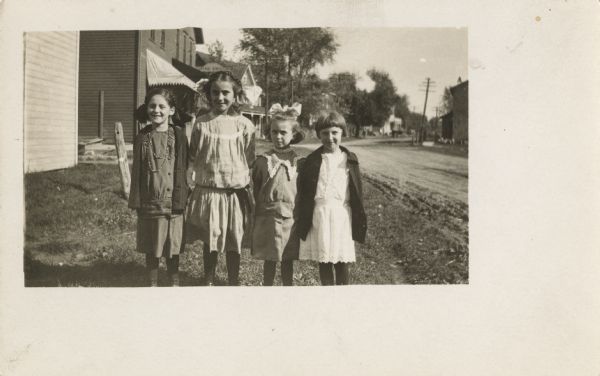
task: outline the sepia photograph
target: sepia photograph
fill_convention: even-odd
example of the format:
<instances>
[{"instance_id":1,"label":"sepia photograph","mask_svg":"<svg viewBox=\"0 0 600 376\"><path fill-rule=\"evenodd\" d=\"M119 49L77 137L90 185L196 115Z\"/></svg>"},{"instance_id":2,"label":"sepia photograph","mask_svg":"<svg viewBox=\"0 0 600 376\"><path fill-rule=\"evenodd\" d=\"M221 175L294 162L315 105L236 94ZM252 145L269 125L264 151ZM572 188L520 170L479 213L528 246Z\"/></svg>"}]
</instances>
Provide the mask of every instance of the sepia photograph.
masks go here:
<instances>
[{"instance_id":1,"label":"sepia photograph","mask_svg":"<svg viewBox=\"0 0 600 376\"><path fill-rule=\"evenodd\" d=\"M599 375L600 325L600 239L596 228L600 220L600 133L597 126L600 115L600 1L590 1L308 0L172 0L77 2L68 0L0 0L0 119L0 376L193 375L493 375Z\"/></svg>"},{"instance_id":2,"label":"sepia photograph","mask_svg":"<svg viewBox=\"0 0 600 376\"><path fill-rule=\"evenodd\" d=\"M268 28L218 29L192 27L177 29L24 32L24 181L26 209L24 263L26 287L77 287L337 285L469 284L468 187L469 97L467 28Z\"/></svg>"}]
</instances>

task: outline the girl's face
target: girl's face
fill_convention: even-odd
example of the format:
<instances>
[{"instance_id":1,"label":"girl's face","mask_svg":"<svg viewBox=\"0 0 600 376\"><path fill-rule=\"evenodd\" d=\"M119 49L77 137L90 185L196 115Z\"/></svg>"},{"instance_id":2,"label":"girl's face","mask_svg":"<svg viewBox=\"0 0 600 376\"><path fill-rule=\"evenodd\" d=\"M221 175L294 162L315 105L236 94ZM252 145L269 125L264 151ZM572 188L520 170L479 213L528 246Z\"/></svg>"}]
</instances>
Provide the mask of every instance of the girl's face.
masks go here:
<instances>
[{"instance_id":1,"label":"girl's face","mask_svg":"<svg viewBox=\"0 0 600 376\"><path fill-rule=\"evenodd\" d=\"M175 111L175 108L170 106L166 99L161 95L154 95L150 100L147 105L148 117L155 126L168 125L169 117L173 115Z\"/></svg>"},{"instance_id":2,"label":"girl's face","mask_svg":"<svg viewBox=\"0 0 600 376\"><path fill-rule=\"evenodd\" d=\"M214 81L211 87L210 94L212 109L215 113L220 114L226 114L231 106L235 102L233 86L231 82L227 81Z\"/></svg>"},{"instance_id":3,"label":"girl's face","mask_svg":"<svg viewBox=\"0 0 600 376\"><path fill-rule=\"evenodd\" d=\"M324 148L324 152L328 153L332 153L337 151L341 142L343 131L340 127L331 127L323 129L319 132L319 136Z\"/></svg>"},{"instance_id":4,"label":"girl's face","mask_svg":"<svg viewBox=\"0 0 600 376\"><path fill-rule=\"evenodd\" d=\"M281 149L289 146L294 134L293 127L294 129L294 123L290 120L276 120L271 126L270 134L273 144L276 148Z\"/></svg>"}]
</instances>

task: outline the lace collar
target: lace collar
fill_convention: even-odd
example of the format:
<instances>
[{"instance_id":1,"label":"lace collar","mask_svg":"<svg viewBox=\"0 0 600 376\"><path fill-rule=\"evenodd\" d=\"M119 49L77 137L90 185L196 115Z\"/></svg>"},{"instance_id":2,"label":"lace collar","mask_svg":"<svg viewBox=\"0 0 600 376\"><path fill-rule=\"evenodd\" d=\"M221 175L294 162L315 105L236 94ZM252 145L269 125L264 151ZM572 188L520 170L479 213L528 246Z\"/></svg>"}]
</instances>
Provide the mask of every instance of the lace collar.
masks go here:
<instances>
[{"instance_id":1,"label":"lace collar","mask_svg":"<svg viewBox=\"0 0 600 376\"><path fill-rule=\"evenodd\" d=\"M290 181L295 178L297 173L295 163L295 155L292 159L292 161L280 159L276 154L283 154L287 155L294 150L289 149L282 151L273 149L270 153L264 154L264 156L267 160L267 168L270 178L273 178L277 172L280 166L284 167L287 176Z\"/></svg>"}]
</instances>

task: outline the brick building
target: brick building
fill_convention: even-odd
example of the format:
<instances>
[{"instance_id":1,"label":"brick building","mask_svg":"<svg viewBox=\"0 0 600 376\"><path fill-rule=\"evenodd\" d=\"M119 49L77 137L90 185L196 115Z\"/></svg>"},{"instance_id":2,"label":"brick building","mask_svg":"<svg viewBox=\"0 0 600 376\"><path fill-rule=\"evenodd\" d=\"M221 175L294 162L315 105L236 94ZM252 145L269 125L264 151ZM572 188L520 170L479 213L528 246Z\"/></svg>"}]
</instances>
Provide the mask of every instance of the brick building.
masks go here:
<instances>
[{"instance_id":1,"label":"brick building","mask_svg":"<svg viewBox=\"0 0 600 376\"><path fill-rule=\"evenodd\" d=\"M114 123L118 121L122 123L126 142L132 142L139 128L134 116L134 110L143 103L148 87L152 85L168 85L176 91L178 105L189 111L194 101L195 82L173 66L175 62L192 68L196 52L196 44L203 43L202 28L184 28L182 29L86 31L80 31L78 129L80 138L100 138L107 142L113 142Z\"/></svg>"}]
</instances>

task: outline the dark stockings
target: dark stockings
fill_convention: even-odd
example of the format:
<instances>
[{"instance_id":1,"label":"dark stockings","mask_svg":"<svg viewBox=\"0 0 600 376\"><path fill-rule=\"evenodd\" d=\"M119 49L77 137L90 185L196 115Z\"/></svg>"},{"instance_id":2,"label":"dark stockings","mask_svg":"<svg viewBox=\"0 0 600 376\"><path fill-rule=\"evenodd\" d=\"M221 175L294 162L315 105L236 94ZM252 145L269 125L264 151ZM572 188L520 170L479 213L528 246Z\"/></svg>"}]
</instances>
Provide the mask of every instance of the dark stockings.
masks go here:
<instances>
[{"instance_id":1,"label":"dark stockings","mask_svg":"<svg viewBox=\"0 0 600 376\"><path fill-rule=\"evenodd\" d=\"M146 257L146 269L148 273L149 283L150 287L157 287L158 285L158 276L159 258L156 257L152 255L147 254Z\"/></svg>"},{"instance_id":2,"label":"dark stockings","mask_svg":"<svg viewBox=\"0 0 600 376\"><path fill-rule=\"evenodd\" d=\"M214 251L211 252L206 245L203 249L203 256L205 280L206 285L213 285L215 280L216 272L216 268L218 261L218 252ZM235 286L239 285L240 254L234 251L226 252L226 264L228 276L228 284L231 286Z\"/></svg>"},{"instance_id":3,"label":"dark stockings","mask_svg":"<svg viewBox=\"0 0 600 376\"><path fill-rule=\"evenodd\" d=\"M233 251L227 251L226 254L226 262L228 277L228 284L231 286L239 286L239 280L240 258L240 253Z\"/></svg>"},{"instance_id":4,"label":"dark stockings","mask_svg":"<svg viewBox=\"0 0 600 376\"><path fill-rule=\"evenodd\" d=\"M146 255L146 268L148 273L149 283L151 287L158 287L158 278L159 258L152 255ZM166 258L167 270L168 275L170 280L171 286L179 286L179 278L178 274L179 264L179 255L173 255L172 257Z\"/></svg>"},{"instance_id":5,"label":"dark stockings","mask_svg":"<svg viewBox=\"0 0 600 376\"><path fill-rule=\"evenodd\" d=\"M218 259L218 252L211 252L206 245L203 249L203 260L205 280L205 284L210 286L214 284L214 282L216 271L216 267Z\"/></svg>"},{"instance_id":6,"label":"dark stockings","mask_svg":"<svg viewBox=\"0 0 600 376\"><path fill-rule=\"evenodd\" d=\"M322 285L324 286L329 285L334 285L334 269L335 271L335 285L347 285L349 282L349 278L348 267L347 263L337 262L339 263L319 263L319 273Z\"/></svg>"},{"instance_id":7,"label":"dark stockings","mask_svg":"<svg viewBox=\"0 0 600 376\"><path fill-rule=\"evenodd\" d=\"M283 286L293 286L293 261L281 261L281 274L282 282ZM273 286L275 276L276 272L276 266L277 262L273 261L264 261L264 273L263 286Z\"/></svg>"},{"instance_id":8,"label":"dark stockings","mask_svg":"<svg viewBox=\"0 0 600 376\"><path fill-rule=\"evenodd\" d=\"M167 270L171 286L179 286L179 276L178 272L179 268L179 255L174 255L169 258L166 258Z\"/></svg>"},{"instance_id":9,"label":"dark stockings","mask_svg":"<svg viewBox=\"0 0 600 376\"><path fill-rule=\"evenodd\" d=\"M339 262L334 264L335 273L336 277L336 285L348 285L349 281L348 263Z\"/></svg>"},{"instance_id":10,"label":"dark stockings","mask_svg":"<svg viewBox=\"0 0 600 376\"><path fill-rule=\"evenodd\" d=\"M275 261L271 261L265 260L264 262L263 279L263 286L273 286L275 276L276 272L276 263Z\"/></svg>"}]
</instances>

